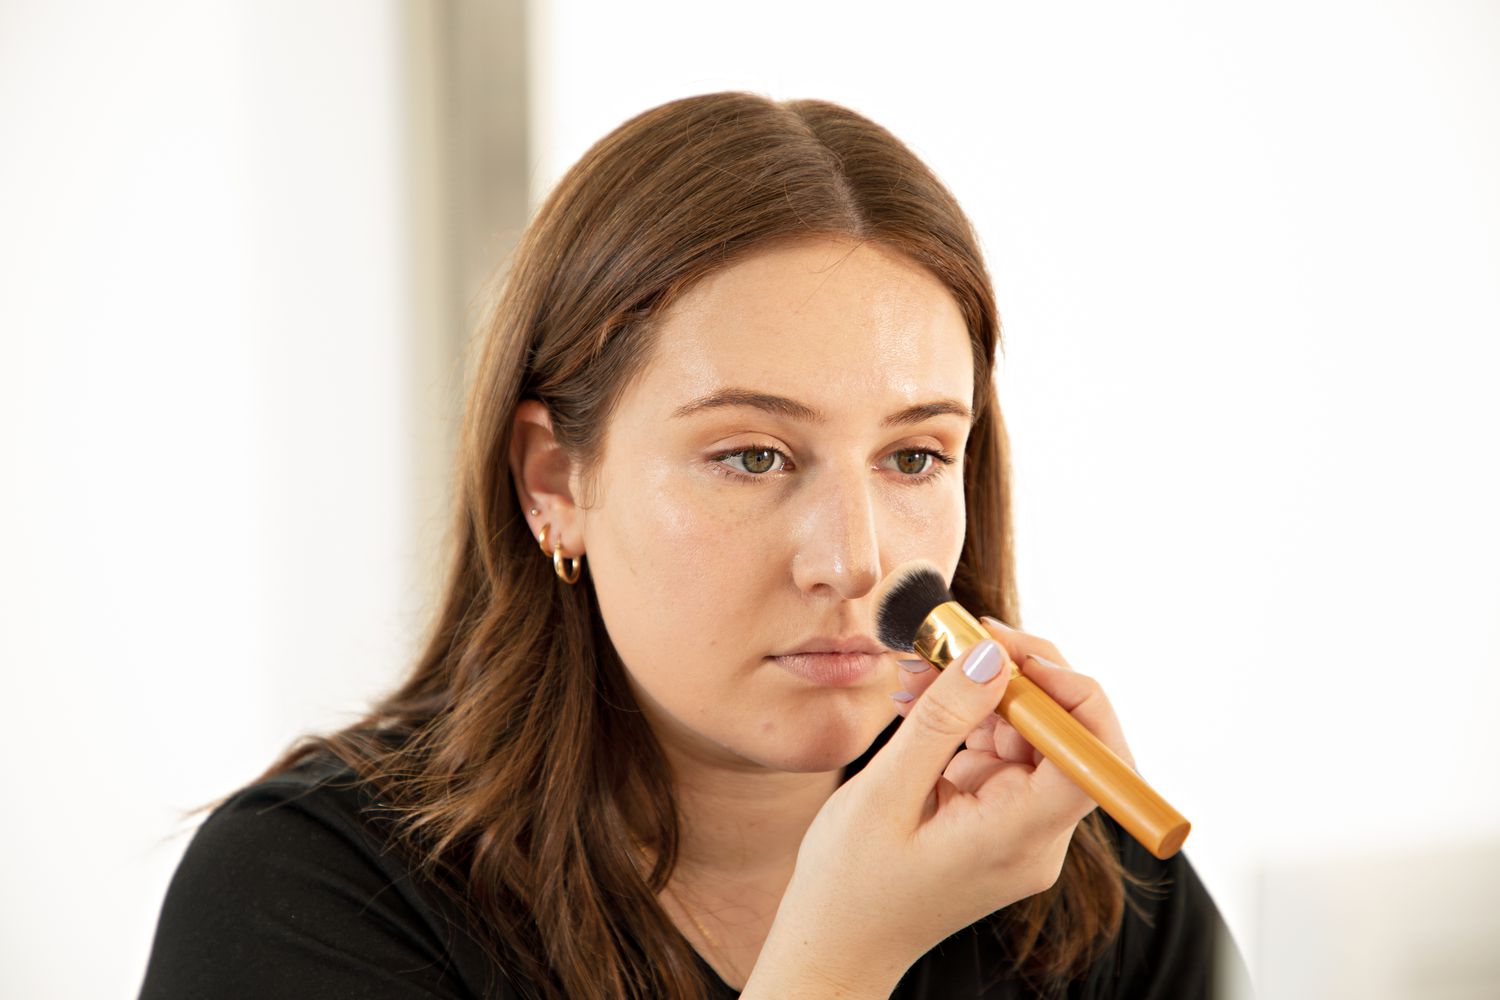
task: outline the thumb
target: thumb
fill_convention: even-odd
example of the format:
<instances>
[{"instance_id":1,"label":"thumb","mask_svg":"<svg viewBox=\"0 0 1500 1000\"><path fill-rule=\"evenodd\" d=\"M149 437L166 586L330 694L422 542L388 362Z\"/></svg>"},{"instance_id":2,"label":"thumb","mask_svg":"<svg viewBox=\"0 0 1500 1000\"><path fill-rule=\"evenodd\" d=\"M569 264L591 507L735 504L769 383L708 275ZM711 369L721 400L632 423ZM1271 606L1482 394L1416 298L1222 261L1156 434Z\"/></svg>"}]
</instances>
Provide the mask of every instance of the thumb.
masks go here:
<instances>
[{"instance_id":1,"label":"thumb","mask_svg":"<svg viewBox=\"0 0 1500 1000\"><path fill-rule=\"evenodd\" d=\"M912 706L904 721L866 768L882 774L882 780L895 783L910 793L906 798L918 812L969 733L978 726L997 708L1012 672L1011 661L1005 649L990 638L974 645L965 656L942 672Z\"/></svg>"}]
</instances>

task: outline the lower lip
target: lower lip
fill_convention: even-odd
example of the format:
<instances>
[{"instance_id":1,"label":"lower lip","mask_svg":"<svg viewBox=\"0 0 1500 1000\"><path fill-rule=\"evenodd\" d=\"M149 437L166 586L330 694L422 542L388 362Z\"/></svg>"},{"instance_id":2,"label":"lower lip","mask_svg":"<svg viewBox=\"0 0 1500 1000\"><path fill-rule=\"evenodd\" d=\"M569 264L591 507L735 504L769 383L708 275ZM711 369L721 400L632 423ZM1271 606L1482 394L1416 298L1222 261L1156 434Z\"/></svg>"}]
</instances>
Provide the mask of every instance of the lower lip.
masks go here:
<instances>
[{"instance_id":1,"label":"lower lip","mask_svg":"<svg viewBox=\"0 0 1500 1000\"><path fill-rule=\"evenodd\" d=\"M823 686L849 686L857 684L872 676L876 671L881 660L879 655L863 653L804 653L770 657L773 662L790 673L811 683Z\"/></svg>"}]
</instances>

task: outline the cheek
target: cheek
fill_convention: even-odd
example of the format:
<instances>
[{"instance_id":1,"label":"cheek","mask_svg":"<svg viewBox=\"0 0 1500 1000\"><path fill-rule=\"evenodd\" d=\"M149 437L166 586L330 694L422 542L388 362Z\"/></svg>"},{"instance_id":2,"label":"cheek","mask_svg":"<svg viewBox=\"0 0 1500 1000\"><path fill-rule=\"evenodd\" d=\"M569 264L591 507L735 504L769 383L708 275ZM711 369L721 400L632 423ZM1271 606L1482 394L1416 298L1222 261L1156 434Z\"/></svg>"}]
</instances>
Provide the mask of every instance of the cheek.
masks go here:
<instances>
[{"instance_id":1,"label":"cheek","mask_svg":"<svg viewBox=\"0 0 1500 1000\"><path fill-rule=\"evenodd\" d=\"M611 550L627 565L632 584L643 593L656 593L659 599L686 600L692 605L704 603L743 576L755 548L754 523L733 503L728 503L689 474L673 470L648 471L637 477L610 519Z\"/></svg>"},{"instance_id":2,"label":"cheek","mask_svg":"<svg viewBox=\"0 0 1500 1000\"><path fill-rule=\"evenodd\" d=\"M881 535L883 564L886 572L907 561L919 558L931 561L951 572L956 569L966 534L966 505L960 470L954 469L955 474L949 482L894 490L886 505L886 516Z\"/></svg>"},{"instance_id":3,"label":"cheek","mask_svg":"<svg viewBox=\"0 0 1500 1000\"><path fill-rule=\"evenodd\" d=\"M669 682L680 690L707 687L715 677L724 678L724 670L690 670L687 665L717 663L732 658L724 640L725 627L756 604L751 595L764 581L753 572L769 562L753 557L757 547L753 520L748 522L728 504L713 502L712 491L673 471L636 468L637 474L609 493L590 518L585 541L595 558L591 568L602 616L614 644L634 676L653 689Z\"/></svg>"}]
</instances>

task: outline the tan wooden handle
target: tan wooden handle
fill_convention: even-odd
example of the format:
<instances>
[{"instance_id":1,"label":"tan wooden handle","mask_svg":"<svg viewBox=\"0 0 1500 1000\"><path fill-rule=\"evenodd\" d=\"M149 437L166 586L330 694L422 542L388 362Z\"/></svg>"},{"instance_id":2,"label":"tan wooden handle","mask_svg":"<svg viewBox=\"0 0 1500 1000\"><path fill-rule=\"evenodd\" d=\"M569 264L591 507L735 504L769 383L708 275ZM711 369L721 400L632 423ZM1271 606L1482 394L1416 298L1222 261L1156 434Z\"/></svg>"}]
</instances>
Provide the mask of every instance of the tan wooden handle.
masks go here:
<instances>
[{"instance_id":1,"label":"tan wooden handle","mask_svg":"<svg viewBox=\"0 0 1500 1000\"><path fill-rule=\"evenodd\" d=\"M1018 670L1009 680L996 712L1045 757L1054 763L1155 857L1164 861L1178 852L1192 825L1127 764L1039 687Z\"/></svg>"}]
</instances>

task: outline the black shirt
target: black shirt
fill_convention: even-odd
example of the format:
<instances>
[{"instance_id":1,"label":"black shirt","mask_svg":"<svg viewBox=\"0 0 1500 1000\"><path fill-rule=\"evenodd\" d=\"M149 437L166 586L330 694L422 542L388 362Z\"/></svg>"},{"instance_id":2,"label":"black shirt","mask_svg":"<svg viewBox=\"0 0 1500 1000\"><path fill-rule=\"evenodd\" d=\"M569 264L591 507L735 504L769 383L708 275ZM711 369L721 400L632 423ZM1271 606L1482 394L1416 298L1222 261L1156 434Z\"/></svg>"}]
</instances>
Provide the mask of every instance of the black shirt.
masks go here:
<instances>
[{"instance_id":1,"label":"black shirt","mask_svg":"<svg viewBox=\"0 0 1500 1000\"><path fill-rule=\"evenodd\" d=\"M423 885L368 820L369 790L353 787L354 773L328 755L318 755L280 776L247 786L215 810L195 833L167 889L140 997L144 1000L202 998L414 1000L418 998L520 1000L534 995L513 974L497 967L464 931L456 909L433 887ZM1148 911L1150 926L1128 905L1117 942L1065 993L1068 999L1190 1000L1212 996L1218 952L1238 983L1248 983L1243 964L1214 904L1184 854L1159 862L1100 811L1129 871L1171 881L1163 891L1134 897ZM951 936L912 965L892 995L893 1000L1020 1000L1034 995L1007 975L991 930L982 921ZM897 719L846 772L845 779L858 771L895 729ZM739 996L700 958L700 963L725 1000Z\"/></svg>"}]
</instances>

